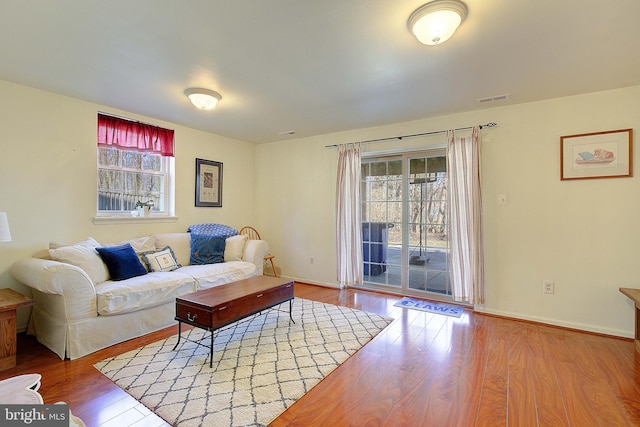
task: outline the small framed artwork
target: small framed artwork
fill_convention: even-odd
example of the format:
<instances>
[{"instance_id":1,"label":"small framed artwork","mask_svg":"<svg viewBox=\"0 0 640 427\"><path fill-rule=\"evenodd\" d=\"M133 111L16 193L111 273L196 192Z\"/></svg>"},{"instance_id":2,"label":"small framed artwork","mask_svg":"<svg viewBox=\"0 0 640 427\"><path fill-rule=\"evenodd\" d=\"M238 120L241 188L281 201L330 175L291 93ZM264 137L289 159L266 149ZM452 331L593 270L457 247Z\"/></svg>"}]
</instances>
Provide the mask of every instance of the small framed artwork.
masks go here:
<instances>
[{"instance_id":1,"label":"small framed artwork","mask_svg":"<svg viewBox=\"0 0 640 427\"><path fill-rule=\"evenodd\" d=\"M220 162L206 160L196 158L196 172L195 207L222 207L222 190L223 164Z\"/></svg>"},{"instance_id":2,"label":"small framed artwork","mask_svg":"<svg viewBox=\"0 0 640 427\"><path fill-rule=\"evenodd\" d=\"M632 177L632 153L633 129L618 130L563 136L560 140L560 158L561 180L627 177Z\"/></svg>"}]
</instances>

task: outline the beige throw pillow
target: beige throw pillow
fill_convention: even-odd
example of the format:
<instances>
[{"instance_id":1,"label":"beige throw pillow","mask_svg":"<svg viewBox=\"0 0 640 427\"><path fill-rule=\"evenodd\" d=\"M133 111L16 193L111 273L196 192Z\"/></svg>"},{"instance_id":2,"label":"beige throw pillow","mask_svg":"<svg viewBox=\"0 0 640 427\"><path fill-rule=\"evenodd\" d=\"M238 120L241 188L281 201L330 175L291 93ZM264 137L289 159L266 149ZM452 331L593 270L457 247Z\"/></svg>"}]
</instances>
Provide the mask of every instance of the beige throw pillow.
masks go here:
<instances>
[{"instance_id":1,"label":"beige throw pillow","mask_svg":"<svg viewBox=\"0 0 640 427\"><path fill-rule=\"evenodd\" d=\"M90 237L83 242L68 246L64 246L49 250L50 257L53 260L70 264L80 268L90 277L94 284L100 283L109 280L109 275L108 270L95 248L102 246L94 239Z\"/></svg>"},{"instance_id":2,"label":"beige throw pillow","mask_svg":"<svg viewBox=\"0 0 640 427\"><path fill-rule=\"evenodd\" d=\"M242 261L243 254L245 245L248 238L248 235L235 235L237 236L232 236L226 239L225 245L224 258L224 262L235 261Z\"/></svg>"}]
</instances>

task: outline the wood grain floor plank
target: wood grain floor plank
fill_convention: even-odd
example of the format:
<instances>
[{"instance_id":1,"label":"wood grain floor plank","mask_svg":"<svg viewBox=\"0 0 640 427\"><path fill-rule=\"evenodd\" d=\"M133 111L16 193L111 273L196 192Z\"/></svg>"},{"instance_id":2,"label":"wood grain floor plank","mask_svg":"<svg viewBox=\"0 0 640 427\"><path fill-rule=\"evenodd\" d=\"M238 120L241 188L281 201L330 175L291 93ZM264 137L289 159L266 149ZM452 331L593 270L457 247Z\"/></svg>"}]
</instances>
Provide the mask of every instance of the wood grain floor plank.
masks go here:
<instances>
[{"instance_id":1,"label":"wood grain floor plank","mask_svg":"<svg viewBox=\"0 0 640 427\"><path fill-rule=\"evenodd\" d=\"M472 341L471 345L459 377L454 399L451 404L449 419L454 425L466 426L475 424L476 420L485 378L485 371L488 349L486 343L481 336Z\"/></svg>"},{"instance_id":2,"label":"wood grain floor plank","mask_svg":"<svg viewBox=\"0 0 640 427\"><path fill-rule=\"evenodd\" d=\"M555 371L550 363L546 359L539 358L534 361L532 369L533 374L532 377L536 402L536 407L538 415L538 425L542 427L555 427L570 426L566 410L564 406L562 393L559 387Z\"/></svg>"},{"instance_id":3,"label":"wood grain floor plank","mask_svg":"<svg viewBox=\"0 0 640 427\"><path fill-rule=\"evenodd\" d=\"M507 424L507 390L508 378L506 366L503 372L492 371L486 373L483 383L477 414L475 414L475 422L466 424L486 427L503 426ZM470 418L474 414L469 414Z\"/></svg>"},{"instance_id":4,"label":"wood grain floor plank","mask_svg":"<svg viewBox=\"0 0 640 427\"><path fill-rule=\"evenodd\" d=\"M493 328L488 331L488 347L484 370L484 375L475 423L476 426L484 427L505 426L507 423L507 395L509 374L508 365L509 333L508 322L496 320ZM476 320L479 324L485 320L483 317Z\"/></svg>"},{"instance_id":5,"label":"wood grain floor plank","mask_svg":"<svg viewBox=\"0 0 640 427\"><path fill-rule=\"evenodd\" d=\"M594 336L584 334L575 340L576 346L575 345L576 356L574 360L575 370L576 376L575 381L580 388L580 392L587 397L587 401L590 405L595 414L595 417L601 425L624 425L626 422L624 415L618 406L616 397L612 390L610 383L612 379L602 365L599 357L594 355L595 352L601 356L605 354L605 350L601 345L600 340L596 340ZM609 360L609 362L615 362L615 360Z\"/></svg>"},{"instance_id":6,"label":"wood grain floor plank","mask_svg":"<svg viewBox=\"0 0 640 427\"><path fill-rule=\"evenodd\" d=\"M522 426L538 426L534 386L530 369L517 365L513 365L509 367L508 391L507 398L507 426L519 427Z\"/></svg>"}]
</instances>

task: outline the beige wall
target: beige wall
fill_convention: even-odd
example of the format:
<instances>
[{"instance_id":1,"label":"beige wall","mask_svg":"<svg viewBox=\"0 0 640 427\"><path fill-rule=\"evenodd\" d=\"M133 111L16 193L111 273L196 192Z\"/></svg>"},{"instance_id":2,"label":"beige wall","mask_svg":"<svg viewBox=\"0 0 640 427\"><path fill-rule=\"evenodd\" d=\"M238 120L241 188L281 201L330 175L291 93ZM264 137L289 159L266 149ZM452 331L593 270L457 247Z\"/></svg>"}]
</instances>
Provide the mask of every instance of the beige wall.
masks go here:
<instances>
[{"instance_id":1,"label":"beige wall","mask_svg":"<svg viewBox=\"0 0 640 427\"><path fill-rule=\"evenodd\" d=\"M256 146L156 120L6 82L0 81L0 148L0 211L8 211L13 241L0 244L0 285L28 293L28 289L13 280L8 271L13 262L45 248L50 240L78 241L90 236L102 241L114 241L155 232L184 231L191 223L218 222L237 227L255 223L271 247L283 275L313 283L336 286L334 222L336 151L324 145L459 127L496 120L500 126L483 130L482 169L486 267L486 304L479 310L623 336L633 336L633 305L618 292L618 287L639 287L640 197L640 171L632 178L559 181L559 139L561 135L626 128L640 129L640 87L635 87L441 117ZM96 203L95 186L95 123L97 111L109 112L176 129L177 221L172 223L96 225L92 221ZM194 167L196 157L224 162L223 208L194 208ZM368 145L368 151L383 151L394 147L441 146L445 139L440 135L388 144ZM542 280L556 281L556 295L542 294ZM20 310L19 328L26 326L28 310ZM509 204L499 207L496 196L507 193Z\"/></svg>"},{"instance_id":2,"label":"beige wall","mask_svg":"<svg viewBox=\"0 0 640 427\"><path fill-rule=\"evenodd\" d=\"M207 222L224 223L238 228L254 222L254 174L253 169L254 145L230 139L149 118L143 117L97 105L3 81L0 81L0 210L8 213L13 242L0 243L0 287L10 287L29 295L29 289L14 281L8 271L13 262L46 248L51 240L74 242L91 236L102 242L111 242L158 232L185 231L190 224ZM175 129L176 169L176 211L177 221L169 223L150 223L94 225L93 220L96 208L96 123L98 111L112 113ZM194 207L195 157L223 162L223 208ZM27 323L29 310L20 309L17 328L24 329Z\"/></svg>"},{"instance_id":3,"label":"beige wall","mask_svg":"<svg viewBox=\"0 0 640 427\"><path fill-rule=\"evenodd\" d=\"M266 235L282 274L312 283L336 285L336 272L334 225L336 149L324 149L324 145L454 128L495 121L499 127L483 130L482 179L486 267L486 305L477 309L493 313L629 337L633 335L633 305L618 291L618 287L640 287L640 225L640 170L636 167L636 177L630 178L559 181L559 138L563 135L629 128L640 131L640 87L628 88L447 116L411 122L256 146L256 221ZM444 134L399 142L367 145L368 151L382 151L395 147L444 145ZM542 280L556 281L556 293L551 295L542 294ZM508 204L500 207L497 200L500 193L508 194ZM638 153L633 156L637 165Z\"/></svg>"}]
</instances>

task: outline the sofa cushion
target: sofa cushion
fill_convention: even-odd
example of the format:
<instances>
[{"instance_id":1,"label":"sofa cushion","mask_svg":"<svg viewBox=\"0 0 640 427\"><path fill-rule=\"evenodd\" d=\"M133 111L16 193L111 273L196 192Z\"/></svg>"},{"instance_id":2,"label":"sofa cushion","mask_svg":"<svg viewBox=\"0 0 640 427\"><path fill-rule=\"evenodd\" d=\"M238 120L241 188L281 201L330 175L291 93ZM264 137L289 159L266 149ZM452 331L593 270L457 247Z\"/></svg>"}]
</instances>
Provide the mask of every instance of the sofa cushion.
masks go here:
<instances>
[{"instance_id":1,"label":"sofa cushion","mask_svg":"<svg viewBox=\"0 0 640 427\"><path fill-rule=\"evenodd\" d=\"M191 248L190 265L198 265L220 263L224 262L225 242L225 238L208 236L206 235L197 235L191 234Z\"/></svg>"},{"instance_id":2,"label":"sofa cushion","mask_svg":"<svg viewBox=\"0 0 640 427\"><path fill-rule=\"evenodd\" d=\"M257 273L257 268L255 264L249 262L237 261L202 265L195 265L185 266L176 271L190 276L194 278L196 282L197 290L201 290L255 276Z\"/></svg>"},{"instance_id":3,"label":"sofa cushion","mask_svg":"<svg viewBox=\"0 0 640 427\"><path fill-rule=\"evenodd\" d=\"M242 261L244 252L245 245L248 238L248 235L238 235L227 238L225 243L224 260L225 262L234 261Z\"/></svg>"},{"instance_id":4,"label":"sofa cushion","mask_svg":"<svg viewBox=\"0 0 640 427\"><path fill-rule=\"evenodd\" d=\"M127 243L119 246L103 247L96 248L102 259L108 268L111 280L115 281L128 279L134 277L147 274L147 270L142 264L131 244Z\"/></svg>"},{"instance_id":5,"label":"sofa cushion","mask_svg":"<svg viewBox=\"0 0 640 427\"><path fill-rule=\"evenodd\" d=\"M136 311L174 301L176 296L196 291L196 285L193 278L176 270L171 272L151 272L145 275L135 277L122 281L107 281L96 285L98 315L113 315Z\"/></svg>"},{"instance_id":6,"label":"sofa cushion","mask_svg":"<svg viewBox=\"0 0 640 427\"><path fill-rule=\"evenodd\" d=\"M161 249L167 246L171 247L178 263L184 266L189 265L191 249L190 250L191 240L191 235L185 232L183 233L166 233L154 235L156 242L156 249Z\"/></svg>"},{"instance_id":7,"label":"sofa cushion","mask_svg":"<svg viewBox=\"0 0 640 427\"><path fill-rule=\"evenodd\" d=\"M84 241L76 244L65 246L58 246L57 248L49 250L49 254L52 260L70 264L80 268L84 271L95 284L105 281L109 279L109 272L106 266L96 249L101 246L95 239L90 237Z\"/></svg>"},{"instance_id":8,"label":"sofa cushion","mask_svg":"<svg viewBox=\"0 0 640 427\"><path fill-rule=\"evenodd\" d=\"M182 266L177 261L174 253L170 246L167 246L160 250L143 252L141 255L149 270L154 272L169 271L175 270Z\"/></svg>"}]
</instances>

